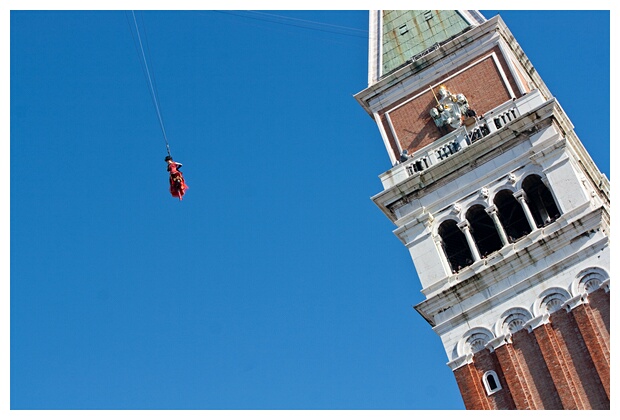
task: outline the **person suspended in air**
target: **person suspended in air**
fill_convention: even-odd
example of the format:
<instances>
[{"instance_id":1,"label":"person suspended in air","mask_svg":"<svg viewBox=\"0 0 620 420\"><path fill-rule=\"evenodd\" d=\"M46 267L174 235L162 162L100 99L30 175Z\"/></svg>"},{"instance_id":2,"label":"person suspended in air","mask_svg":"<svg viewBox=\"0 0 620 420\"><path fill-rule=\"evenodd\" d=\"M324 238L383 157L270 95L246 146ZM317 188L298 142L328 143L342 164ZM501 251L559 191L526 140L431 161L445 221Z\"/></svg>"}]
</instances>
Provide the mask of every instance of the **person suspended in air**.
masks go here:
<instances>
[{"instance_id":1,"label":"person suspended in air","mask_svg":"<svg viewBox=\"0 0 620 420\"><path fill-rule=\"evenodd\" d=\"M188 188L189 188L186 184L182 172L179 170L182 166L182 164L174 161L172 157L169 155L164 159L167 163L167 171L170 172L170 192L173 197L178 197L180 201Z\"/></svg>"}]
</instances>

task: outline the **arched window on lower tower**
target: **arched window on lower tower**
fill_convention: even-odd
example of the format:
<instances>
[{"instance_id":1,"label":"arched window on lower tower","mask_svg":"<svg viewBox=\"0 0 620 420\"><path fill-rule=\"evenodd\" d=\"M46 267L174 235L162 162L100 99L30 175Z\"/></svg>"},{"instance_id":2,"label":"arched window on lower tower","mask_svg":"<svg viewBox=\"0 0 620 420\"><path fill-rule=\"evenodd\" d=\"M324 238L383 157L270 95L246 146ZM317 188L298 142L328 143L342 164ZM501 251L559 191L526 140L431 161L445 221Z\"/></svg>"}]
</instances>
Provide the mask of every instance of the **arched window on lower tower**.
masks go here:
<instances>
[{"instance_id":1,"label":"arched window on lower tower","mask_svg":"<svg viewBox=\"0 0 620 420\"><path fill-rule=\"evenodd\" d=\"M503 245L492 219L491 218L482 205L474 205L467 211L466 218L469 222L471 232L481 257L485 257L495 251L501 249Z\"/></svg>"},{"instance_id":2,"label":"arched window on lower tower","mask_svg":"<svg viewBox=\"0 0 620 420\"><path fill-rule=\"evenodd\" d=\"M443 249L452 271L454 274L463 268L472 264L473 262L473 257L466 238L464 234L458 226L456 221L452 220L446 220L439 226L438 233L442 240Z\"/></svg>"},{"instance_id":3,"label":"arched window on lower tower","mask_svg":"<svg viewBox=\"0 0 620 420\"><path fill-rule=\"evenodd\" d=\"M501 190L495 196L494 203L498 210L498 216L503 227L510 242L514 242L524 236L530 233L532 229L528 222L525 214L521 205L514 196L512 192L508 190Z\"/></svg>"},{"instance_id":4,"label":"arched window on lower tower","mask_svg":"<svg viewBox=\"0 0 620 420\"><path fill-rule=\"evenodd\" d=\"M498 376L495 371L490 371L484 372L483 379L483 383L488 396L502 389Z\"/></svg>"},{"instance_id":5,"label":"arched window on lower tower","mask_svg":"<svg viewBox=\"0 0 620 420\"><path fill-rule=\"evenodd\" d=\"M529 175L523 180L522 187L526 194L528 199L528 206L536 223L539 228L555 221L560 215L560 213L553 197L550 191L544 183L539 175Z\"/></svg>"}]
</instances>

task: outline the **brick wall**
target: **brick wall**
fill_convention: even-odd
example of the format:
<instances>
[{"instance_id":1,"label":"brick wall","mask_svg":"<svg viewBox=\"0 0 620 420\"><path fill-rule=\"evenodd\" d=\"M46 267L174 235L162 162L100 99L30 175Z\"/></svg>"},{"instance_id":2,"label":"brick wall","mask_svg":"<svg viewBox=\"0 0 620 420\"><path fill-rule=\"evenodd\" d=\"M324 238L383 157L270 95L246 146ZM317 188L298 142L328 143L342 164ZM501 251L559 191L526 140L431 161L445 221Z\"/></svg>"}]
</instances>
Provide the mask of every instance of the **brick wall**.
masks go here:
<instances>
[{"instance_id":1,"label":"brick wall","mask_svg":"<svg viewBox=\"0 0 620 420\"><path fill-rule=\"evenodd\" d=\"M435 97L427 86L391 104L380 112L382 122L395 155L399 154L397 142L401 149L406 149L411 153L431 143L446 134L450 129L440 130L435 124L429 114L431 108L436 105ZM444 84L453 94L463 93L467 98L472 108L479 116L512 98L502 78L494 60L489 57L459 74L455 74L471 65L491 52L487 51L482 55L472 58L468 63L450 71L433 82L434 85L447 78ZM495 47L492 51L496 53L499 63L514 94L517 98L521 96L516 83L499 48ZM386 119L388 114L392 123L392 128ZM435 94L438 94L435 87Z\"/></svg>"},{"instance_id":2,"label":"brick wall","mask_svg":"<svg viewBox=\"0 0 620 420\"><path fill-rule=\"evenodd\" d=\"M572 313L589 354L591 360L606 393L606 398L609 399L610 395L609 383L610 377L610 355L608 341L604 338L607 334L606 330L597 323L592 309L586 305L581 305L573 309Z\"/></svg>"},{"instance_id":3,"label":"brick wall","mask_svg":"<svg viewBox=\"0 0 620 420\"><path fill-rule=\"evenodd\" d=\"M464 402L466 409L471 410L479 410L516 409L511 394L504 377L501 366L499 364L496 355L488 350L483 350L475 354L474 362L461 367L454 371ZM502 389L488 396L483 383L483 374L490 370L495 371L499 378Z\"/></svg>"},{"instance_id":4,"label":"brick wall","mask_svg":"<svg viewBox=\"0 0 620 420\"><path fill-rule=\"evenodd\" d=\"M589 305L597 318L597 321L601 322L604 326L607 332L608 337L610 333L610 302L609 293L605 292L604 290L599 288L595 291L589 294L588 297Z\"/></svg>"},{"instance_id":5,"label":"brick wall","mask_svg":"<svg viewBox=\"0 0 620 420\"><path fill-rule=\"evenodd\" d=\"M472 362L463 366L453 371L464 402L465 408L468 410L488 410L495 408L491 407L485 395L485 390L481 380L483 372L479 372Z\"/></svg>"},{"instance_id":6,"label":"brick wall","mask_svg":"<svg viewBox=\"0 0 620 420\"><path fill-rule=\"evenodd\" d=\"M528 377L522 367L520 352L512 346L506 345L502 345L494 351L502 370L502 378L505 382L510 392L515 408L520 409L534 409L535 406L528 383ZM503 409L508 408L501 405L497 408Z\"/></svg>"},{"instance_id":7,"label":"brick wall","mask_svg":"<svg viewBox=\"0 0 620 420\"><path fill-rule=\"evenodd\" d=\"M560 310L550 315L549 323L541 325L530 332L522 330L512 335L512 342L499 347L493 353L486 349L476 353L471 363L456 369L454 373L467 409L610 409L609 384L609 294L600 289L588 296L591 304L584 304L576 307L570 312ZM487 394L482 382L484 373L493 369L499 377L503 389L491 395ZM607 329L604 323L607 315Z\"/></svg>"},{"instance_id":8,"label":"brick wall","mask_svg":"<svg viewBox=\"0 0 620 420\"><path fill-rule=\"evenodd\" d=\"M534 335L525 330L521 330L513 335L513 343L510 347L514 348L517 355L524 381L528 384L531 399L531 403L534 409L562 409L562 405L551 376Z\"/></svg>"},{"instance_id":9,"label":"brick wall","mask_svg":"<svg viewBox=\"0 0 620 420\"><path fill-rule=\"evenodd\" d=\"M561 310L551 315L551 324L556 335L559 346L559 351L564 357L573 382L574 390L577 394L578 400L583 405L578 408L585 409L609 409L609 400L606 396L600 379L597 373L592 359L578 326L572 313Z\"/></svg>"}]
</instances>

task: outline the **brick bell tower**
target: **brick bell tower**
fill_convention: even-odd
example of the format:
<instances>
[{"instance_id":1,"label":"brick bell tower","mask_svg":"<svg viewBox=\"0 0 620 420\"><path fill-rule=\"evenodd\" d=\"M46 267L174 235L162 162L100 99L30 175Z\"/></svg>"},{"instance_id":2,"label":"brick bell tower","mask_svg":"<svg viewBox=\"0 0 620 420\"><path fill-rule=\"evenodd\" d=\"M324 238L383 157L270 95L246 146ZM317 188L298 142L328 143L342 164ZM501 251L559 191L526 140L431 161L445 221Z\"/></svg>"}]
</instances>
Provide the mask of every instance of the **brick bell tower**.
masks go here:
<instances>
[{"instance_id":1,"label":"brick bell tower","mask_svg":"<svg viewBox=\"0 0 620 420\"><path fill-rule=\"evenodd\" d=\"M414 306L441 339L467 409L610 409L610 251L609 246L610 200L608 179L599 171L575 133L568 118L499 16L487 20L477 11L370 11L369 86L354 97L376 122L393 167L380 175L384 190L371 199L396 226L394 233L410 252L426 299Z\"/></svg>"}]
</instances>

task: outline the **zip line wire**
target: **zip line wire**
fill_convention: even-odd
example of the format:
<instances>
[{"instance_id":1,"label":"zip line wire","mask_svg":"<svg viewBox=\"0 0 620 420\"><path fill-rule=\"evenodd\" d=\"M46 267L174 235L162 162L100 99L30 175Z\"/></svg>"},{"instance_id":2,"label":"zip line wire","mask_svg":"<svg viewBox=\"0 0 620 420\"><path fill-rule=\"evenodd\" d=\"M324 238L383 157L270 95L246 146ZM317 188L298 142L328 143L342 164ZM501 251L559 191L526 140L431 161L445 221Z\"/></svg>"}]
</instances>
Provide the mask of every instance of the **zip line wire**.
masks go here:
<instances>
[{"instance_id":1,"label":"zip line wire","mask_svg":"<svg viewBox=\"0 0 620 420\"><path fill-rule=\"evenodd\" d=\"M359 29L329 24L284 16L275 14L252 11L246 11L246 13L254 14L255 16L246 15L223 11L214 11L214 12L232 15L251 19L260 20L283 25L329 33L333 33L341 35L366 38L368 31ZM342 31L350 31L353 33L346 33ZM273 18L280 19L281 21L274 20ZM317 27L308 26L310 25L313 25Z\"/></svg>"},{"instance_id":2,"label":"zip line wire","mask_svg":"<svg viewBox=\"0 0 620 420\"><path fill-rule=\"evenodd\" d=\"M303 19L295 18L276 14L257 11L251 11L251 13L278 18L285 20L295 21L310 24L314 24L320 26L329 27L337 29L348 30L354 32L360 32L363 37L366 37L368 33L368 30L361 29L357 28L347 27L340 25L331 24Z\"/></svg>"},{"instance_id":3,"label":"zip line wire","mask_svg":"<svg viewBox=\"0 0 620 420\"><path fill-rule=\"evenodd\" d=\"M235 13L228 11L223 11L213 10L212 12L227 14L234 16L258 20L305 29L340 35L364 38L368 37L368 31L360 29L295 18L269 13L253 11L244 11L249 14L254 14L254 16ZM139 28L134 11L132 9L133 25L134 25L140 50L135 49L143 62L143 72L148 83L152 101L156 111L157 116L164 139L168 156L171 155L170 148L166 133L161 111L156 87L154 74L149 68L147 57L144 48ZM148 49L148 41L146 37L146 31L144 31L145 39ZM131 32L133 38L133 29ZM136 39L134 36L134 45Z\"/></svg>"},{"instance_id":4,"label":"zip line wire","mask_svg":"<svg viewBox=\"0 0 620 420\"><path fill-rule=\"evenodd\" d=\"M168 141L159 105L158 97L154 86L153 79L149 70L148 62L144 50L143 45L135 15L134 11L132 10L133 21L136 30L137 38L139 43L141 55L144 63L144 67L146 71L146 75L150 90L151 96L157 115L163 135L168 155L169 156L171 155Z\"/></svg>"},{"instance_id":5,"label":"zip line wire","mask_svg":"<svg viewBox=\"0 0 620 420\"><path fill-rule=\"evenodd\" d=\"M212 12L224 14L250 19L259 20L272 23L327 33L331 33L339 35L355 37L367 39L368 35L368 30L337 25L295 18L269 13L253 11L237 11L241 13L235 13L235 11L231 11L213 10ZM246 14L240 14L245 12ZM253 16L248 14L254 14ZM274 20L274 18L279 20Z\"/></svg>"}]
</instances>

